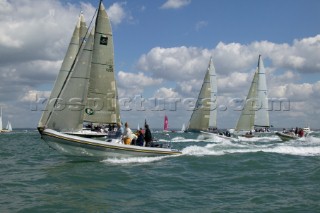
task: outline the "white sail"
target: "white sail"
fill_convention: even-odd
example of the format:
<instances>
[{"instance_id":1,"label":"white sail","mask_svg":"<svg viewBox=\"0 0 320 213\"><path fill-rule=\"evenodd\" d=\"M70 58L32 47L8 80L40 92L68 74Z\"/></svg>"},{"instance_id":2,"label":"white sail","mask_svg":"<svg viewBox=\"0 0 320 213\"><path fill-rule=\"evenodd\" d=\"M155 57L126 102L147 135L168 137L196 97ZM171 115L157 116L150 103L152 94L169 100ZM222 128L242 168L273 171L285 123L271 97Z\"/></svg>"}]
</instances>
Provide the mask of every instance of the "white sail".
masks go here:
<instances>
[{"instance_id":1,"label":"white sail","mask_svg":"<svg viewBox=\"0 0 320 213\"><path fill-rule=\"evenodd\" d=\"M217 114L217 104L216 100L217 92L217 87L216 74L212 58L210 60L206 74L197 100L195 108L192 114L189 122L188 131L206 131L210 128L217 128L216 118Z\"/></svg>"},{"instance_id":2,"label":"white sail","mask_svg":"<svg viewBox=\"0 0 320 213\"><path fill-rule=\"evenodd\" d=\"M249 131L253 130L254 126L255 113L256 99L257 87L258 75L258 71L256 71L254 75L253 80L252 82L247 96L240 116L236 126L235 131Z\"/></svg>"},{"instance_id":3,"label":"white sail","mask_svg":"<svg viewBox=\"0 0 320 213\"><path fill-rule=\"evenodd\" d=\"M111 26L108 16L102 3L101 2L96 21L93 52L88 97L84 116L84 120L88 122L105 124L110 123L116 123L120 121L120 116L115 77L114 70L114 53L113 40Z\"/></svg>"},{"instance_id":4,"label":"white sail","mask_svg":"<svg viewBox=\"0 0 320 213\"><path fill-rule=\"evenodd\" d=\"M181 130L181 132L185 132L185 124L183 124Z\"/></svg>"},{"instance_id":5,"label":"white sail","mask_svg":"<svg viewBox=\"0 0 320 213\"><path fill-rule=\"evenodd\" d=\"M259 55L258 68L258 73L259 77L258 79L257 98L256 107L254 127L265 127L267 128L270 127L269 118L268 103L267 88L265 70L261 55Z\"/></svg>"},{"instance_id":6,"label":"white sail","mask_svg":"<svg viewBox=\"0 0 320 213\"><path fill-rule=\"evenodd\" d=\"M85 40L87 36L88 28L86 24L84 16L82 12L81 13L79 19L79 44L80 44Z\"/></svg>"},{"instance_id":7,"label":"white sail","mask_svg":"<svg viewBox=\"0 0 320 213\"><path fill-rule=\"evenodd\" d=\"M0 109L0 132L1 132L3 128L2 119L2 106Z\"/></svg>"},{"instance_id":8,"label":"white sail","mask_svg":"<svg viewBox=\"0 0 320 213\"><path fill-rule=\"evenodd\" d=\"M211 96L211 102L209 122L209 128L212 129L216 129L217 127L217 80L215 68L213 64L213 61L211 56L210 61L210 72L209 70L210 75L210 79L211 93L210 98Z\"/></svg>"},{"instance_id":9,"label":"white sail","mask_svg":"<svg viewBox=\"0 0 320 213\"><path fill-rule=\"evenodd\" d=\"M68 77L67 81L63 88L57 101L56 106L53 111L47 123L46 127L52 129L60 131L78 131L82 129L84 109L87 97L89 78L90 73L93 41L93 33L91 33L88 40L80 53L77 61L73 67L72 71Z\"/></svg>"},{"instance_id":10,"label":"white sail","mask_svg":"<svg viewBox=\"0 0 320 213\"><path fill-rule=\"evenodd\" d=\"M7 132L8 131L12 131L12 126L9 120L6 127Z\"/></svg>"},{"instance_id":11,"label":"white sail","mask_svg":"<svg viewBox=\"0 0 320 213\"><path fill-rule=\"evenodd\" d=\"M54 104L60 93L68 75L71 70L72 65L79 50L80 42L80 30L81 28L82 35L84 30L85 26L83 15L81 14L78 21L76 25L65 56L63 61L58 75L53 88L52 90L45 109L43 112L40 120L38 126L41 127L45 126L45 125L48 120L49 115L52 111L54 107Z\"/></svg>"},{"instance_id":12,"label":"white sail","mask_svg":"<svg viewBox=\"0 0 320 213\"><path fill-rule=\"evenodd\" d=\"M267 88L265 72L264 66L262 60L261 55L259 55L258 65L245 102L244 107L242 111L235 129L235 131L250 131L254 129L254 127L270 127L269 120L268 103L267 92Z\"/></svg>"}]
</instances>

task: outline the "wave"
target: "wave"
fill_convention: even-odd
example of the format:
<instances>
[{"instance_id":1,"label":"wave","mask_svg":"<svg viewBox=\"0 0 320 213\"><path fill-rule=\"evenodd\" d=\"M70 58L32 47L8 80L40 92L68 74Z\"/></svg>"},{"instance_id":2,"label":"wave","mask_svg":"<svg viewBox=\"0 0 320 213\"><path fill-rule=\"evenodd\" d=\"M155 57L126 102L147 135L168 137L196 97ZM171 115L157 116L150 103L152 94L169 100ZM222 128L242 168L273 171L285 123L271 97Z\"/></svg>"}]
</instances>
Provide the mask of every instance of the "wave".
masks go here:
<instances>
[{"instance_id":1,"label":"wave","mask_svg":"<svg viewBox=\"0 0 320 213\"><path fill-rule=\"evenodd\" d=\"M152 162L159 161L166 158L173 157L171 156L158 156L156 157L135 157L117 158L110 158L102 160L102 162L105 162L115 164L125 164L148 163Z\"/></svg>"},{"instance_id":2,"label":"wave","mask_svg":"<svg viewBox=\"0 0 320 213\"><path fill-rule=\"evenodd\" d=\"M320 138L315 138L311 137L304 140L306 141L299 140L280 143L279 142L271 143L264 143L256 144L258 143L239 142L225 141L221 143L212 144L208 144L204 146L193 145L186 147L182 150L183 155L192 155L196 156L211 155L221 155L237 153L249 153L262 152L283 154L305 156L320 156Z\"/></svg>"},{"instance_id":3,"label":"wave","mask_svg":"<svg viewBox=\"0 0 320 213\"><path fill-rule=\"evenodd\" d=\"M115 158L109 158L101 161L105 163L118 164L143 164L153 162L160 161L167 158L171 158L187 156L211 156L228 155L238 153L258 153L256 152L275 153L288 155L305 156L320 156L320 138L311 136L304 139L294 140L286 142L272 141L269 143L260 143L258 139L253 141L259 143L252 143L252 141L240 141L224 140L218 143L197 143L201 140L190 139L186 139L182 137L177 137L170 140L161 139L158 141L167 142L173 141L182 142L194 142L194 144L187 146L181 149L182 155L167 156L147 157L137 157ZM198 144L205 144L202 146ZM274 137L270 137L271 140Z\"/></svg>"}]
</instances>

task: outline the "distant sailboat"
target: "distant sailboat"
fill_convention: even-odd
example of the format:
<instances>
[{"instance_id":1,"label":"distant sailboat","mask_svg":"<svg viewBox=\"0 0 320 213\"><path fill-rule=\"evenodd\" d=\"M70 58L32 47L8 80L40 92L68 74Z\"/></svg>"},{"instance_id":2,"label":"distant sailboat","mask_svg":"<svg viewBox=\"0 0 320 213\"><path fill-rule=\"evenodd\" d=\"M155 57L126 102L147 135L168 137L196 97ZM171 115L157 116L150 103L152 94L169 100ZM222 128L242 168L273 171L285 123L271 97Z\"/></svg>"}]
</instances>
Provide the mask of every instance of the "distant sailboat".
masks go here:
<instances>
[{"instance_id":1,"label":"distant sailboat","mask_svg":"<svg viewBox=\"0 0 320 213\"><path fill-rule=\"evenodd\" d=\"M217 129L217 100L216 102L217 94L217 85L216 72L213 63L212 57L211 57L200 92L198 97L195 108L191 116L187 130L187 131L196 132L213 130Z\"/></svg>"},{"instance_id":2,"label":"distant sailboat","mask_svg":"<svg viewBox=\"0 0 320 213\"><path fill-rule=\"evenodd\" d=\"M0 131L1 133L3 128L2 117L2 106L0 109Z\"/></svg>"},{"instance_id":3,"label":"distant sailboat","mask_svg":"<svg viewBox=\"0 0 320 213\"><path fill-rule=\"evenodd\" d=\"M163 131L165 132L169 132L168 126L169 122L168 124L168 118L166 114L164 117L164 126Z\"/></svg>"},{"instance_id":4,"label":"distant sailboat","mask_svg":"<svg viewBox=\"0 0 320 213\"><path fill-rule=\"evenodd\" d=\"M186 131L185 124L183 124L180 131L177 131L177 133L184 133Z\"/></svg>"},{"instance_id":5,"label":"distant sailboat","mask_svg":"<svg viewBox=\"0 0 320 213\"><path fill-rule=\"evenodd\" d=\"M185 124L183 124L181 130L181 132L185 132L186 128L185 129Z\"/></svg>"},{"instance_id":6,"label":"distant sailboat","mask_svg":"<svg viewBox=\"0 0 320 213\"><path fill-rule=\"evenodd\" d=\"M241 134L246 133L246 137L252 137L255 128L263 128L267 129L270 127L269 118L268 106L267 87L266 80L265 71L261 55L259 55L258 65L256 70L247 96L245 102L244 107L242 111L236 126L234 134Z\"/></svg>"},{"instance_id":7,"label":"distant sailboat","mask_svg":"<svg viewBox=\"0 0 320 213\"><path fill-rule=\"evenodd\" d=\"M90 122L93 124L115 124L120 121L120 117L117 90L114 71L113 37L110 22L104 6L101 0L97 12L95 26L83 45L79 47L77 52L70 67L66 67L67 74L62 77L62 83L56 83L53 91L57 91L54 96L53 105L46 108L39 122L38 129L42 139L51 147L67 155L80 156L105 157L151 156L179 154L182 153L169 147L164 148L152 147L145 147L130 145L126 145L121 142L120 138L110 139L106 141L87 138L73 135L73 133L81 133L84 122ZM87 132L82 135L87 137Z\"/></svg>"},{"instance_id":8,"label":"distant sailboat","mask_svg":"<svg viewBox=\"0 0 320 213\"><path fill-rule=\"evenodd\" d=\"M10 132L13 130L12 127L11 123L9 120L6 127L6 129L9 133Z\"/></svg>"},{"instance_id":9,"label":"distant sailboat","mask_svg":"<svg viewBox=\"0 0 320 213\"><path fill-rule=\"evenodd\" d=\"M12 127L11 123L9 120L7 123L6 128L3 128L3 124L2 119L3 115L2 117L2 106L0 109L0 133L3 132L1 133L7 132L11 132L13 130Z\"/></svg>"}]
</instances>

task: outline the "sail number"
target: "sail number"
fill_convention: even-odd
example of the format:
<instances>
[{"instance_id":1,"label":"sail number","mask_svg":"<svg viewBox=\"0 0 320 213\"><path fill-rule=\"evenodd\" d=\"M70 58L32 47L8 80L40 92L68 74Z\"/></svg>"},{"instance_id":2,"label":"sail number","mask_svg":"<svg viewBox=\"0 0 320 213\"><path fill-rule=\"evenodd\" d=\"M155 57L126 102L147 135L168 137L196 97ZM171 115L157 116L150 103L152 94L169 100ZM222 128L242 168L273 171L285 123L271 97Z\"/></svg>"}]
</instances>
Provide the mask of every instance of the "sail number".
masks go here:
<instances>
[{"instance_id":1,"label":"sail number","mask_svg":"<svg viewBox=\"0 0 320 213\"><path fill-rule=\"evenodd\" d=\"M113 65L107 65L106 70L108 72L113 72Z\"/></svg>"}]
</instances>

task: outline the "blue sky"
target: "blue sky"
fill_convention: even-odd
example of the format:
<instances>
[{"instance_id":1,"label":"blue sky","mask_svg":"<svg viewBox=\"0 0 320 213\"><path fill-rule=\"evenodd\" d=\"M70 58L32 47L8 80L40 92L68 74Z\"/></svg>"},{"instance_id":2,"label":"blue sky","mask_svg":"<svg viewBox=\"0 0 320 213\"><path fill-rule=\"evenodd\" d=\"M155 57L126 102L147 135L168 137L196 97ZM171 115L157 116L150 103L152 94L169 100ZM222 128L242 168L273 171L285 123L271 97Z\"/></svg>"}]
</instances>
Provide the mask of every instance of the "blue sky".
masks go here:
<instances>
[{"instance_id":1,"label":"blue sky","mask_svg":"<svg viewBox=\"0 0 320 213\"><path fill-rule=\"evenodd\" d=\"M269 97L290 100L290 110L270 111L270 122L276 127L288 127L309 125L313 128L320 128L318 121L320 117L319 102L320 80L320 0L242 0L151 0L111 1L103 0L104 4L111 19L114 38L116 75L119 88L120 98L130 98L141 96L149 101L153 98L176 99L196 98L210 57L212 55L218 78L218 100L221 105L228 106L228 110L218 112L218 126L222 128L234 128L240 113L232 108L231 101L235 98L245 98L258 60L258 55L262 54L266 68ZM47 97L50 93L80 11L84 11L86 22L90 22L94 9L98 4L98 0L82 1L66 0L46 1L22 0L0 0L0 104L3 108L3 121L11 120L13 127L36 127L41 111L36 109L36 97ZM191 112L179 101L176 111L169 108L163 111L142 110L121 111L122 119L135 126L146 118L153 128L162 128L164 114L169 115L169 127L179 128L190 119Z\"/></svg>"}]
</instances>

